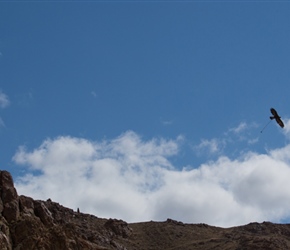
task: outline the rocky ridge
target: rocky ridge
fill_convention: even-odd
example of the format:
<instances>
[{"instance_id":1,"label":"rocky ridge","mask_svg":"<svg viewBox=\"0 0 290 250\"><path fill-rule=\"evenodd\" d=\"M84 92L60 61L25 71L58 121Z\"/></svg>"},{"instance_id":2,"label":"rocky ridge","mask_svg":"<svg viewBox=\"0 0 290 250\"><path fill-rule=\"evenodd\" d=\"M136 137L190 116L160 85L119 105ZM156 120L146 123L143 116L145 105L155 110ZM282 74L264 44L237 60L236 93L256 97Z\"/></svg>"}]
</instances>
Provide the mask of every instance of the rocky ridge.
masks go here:
<instances>
[{"instance_id":1,"label":"rocky ridge","mask_svg":"<svg viewBox=\"0 0 290 250\"><path fill-rule=\"evenodd\" d=\"M258 223L253 223L243 226L228 228L213 227L206 224L186 224L170 219L163 222L154 222L130 223L116 219L104 219L67 208L49 199L45 201L37 200L22 195L18 197L11 174L6 171L0 171L0 250L25 250L38 249L60 250L69 249L75 250L108 249L129 250L133 249L140 250L178 249L182 250L193 249L229 249L244 250L259 249L267 250L290 249L290 224L276 224L268 222Z\"/></svg>"}]
</instances>

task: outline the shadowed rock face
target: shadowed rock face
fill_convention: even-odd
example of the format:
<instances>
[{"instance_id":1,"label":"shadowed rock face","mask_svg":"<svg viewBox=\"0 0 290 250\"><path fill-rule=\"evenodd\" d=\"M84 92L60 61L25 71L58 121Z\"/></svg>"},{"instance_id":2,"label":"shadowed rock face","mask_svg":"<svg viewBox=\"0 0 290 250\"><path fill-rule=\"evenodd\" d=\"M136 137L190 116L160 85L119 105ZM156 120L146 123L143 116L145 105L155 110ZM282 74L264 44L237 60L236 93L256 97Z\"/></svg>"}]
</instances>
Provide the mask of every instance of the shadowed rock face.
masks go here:
<instances>
[{"instance_id":1,"label":"shadowed rock face","mask_svg":"<svg viewBox=\"0 0 290 250\"><path fill-rule=\"evenodd\" d=\"M19 201L16 189L15 190L12 178L12 177L9 172L5 171L1 171L0 174L0 188L1 192L2 208L2 213L8 223L14 220L17 220L19 216L19 204L18 206Z\"/></svg>"},{"instance_id":2,"label":"shadowed rock face","mask_svg":"<svg viewBox=\"0 0 290 250\"><path fill-rule=\"evenodd\" d=\"M223 250L230 249L265 250L290 249L290 224L274 224L269 222L253 223L243 226L228 228L220 228L202 224L186 224L170 219L164 222L153 222L133 223L129 224L124 221L115 219L103 219L64 207L57 203L50 200L44 201L37 200L24 196L18 196L10 172L0 170L0 250L18 250L43 249L60 250L69 249L76 250L93 249L144 250L151 250L178 249L182 250L203 249L219 249Z\"/></svg>"}]
</instances>

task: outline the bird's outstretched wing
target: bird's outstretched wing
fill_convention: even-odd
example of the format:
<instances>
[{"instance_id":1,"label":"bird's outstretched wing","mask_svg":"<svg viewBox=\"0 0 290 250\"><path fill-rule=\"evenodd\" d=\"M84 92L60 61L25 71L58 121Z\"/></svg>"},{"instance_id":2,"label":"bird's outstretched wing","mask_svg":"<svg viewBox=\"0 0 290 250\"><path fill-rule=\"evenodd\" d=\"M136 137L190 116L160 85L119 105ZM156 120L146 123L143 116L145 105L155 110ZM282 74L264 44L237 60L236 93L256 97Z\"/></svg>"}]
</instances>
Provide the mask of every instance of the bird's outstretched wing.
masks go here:
<instances>
[{"instance_id":1,"label":"bird's outstretched wing","mask_svg":"<svg viewBox=\"0 0 290 250\"><path fill-rule=\"evenodd\" d=\"M284 124L282 120L278 117L275 118L276 121L280 126L282 129L284 126Z\"/></svg>"},{"instance_id":2,"label":"bird's outstretched wing","mask_svg":"<svg viewBox=\"0 0 290 250\"><path fill-rule=\"evenodd\" d=\"M271 112L274 117L274 118L278 116L278 115L277 111L273 108L270 109Z\"/></svg>"}]
</instances>

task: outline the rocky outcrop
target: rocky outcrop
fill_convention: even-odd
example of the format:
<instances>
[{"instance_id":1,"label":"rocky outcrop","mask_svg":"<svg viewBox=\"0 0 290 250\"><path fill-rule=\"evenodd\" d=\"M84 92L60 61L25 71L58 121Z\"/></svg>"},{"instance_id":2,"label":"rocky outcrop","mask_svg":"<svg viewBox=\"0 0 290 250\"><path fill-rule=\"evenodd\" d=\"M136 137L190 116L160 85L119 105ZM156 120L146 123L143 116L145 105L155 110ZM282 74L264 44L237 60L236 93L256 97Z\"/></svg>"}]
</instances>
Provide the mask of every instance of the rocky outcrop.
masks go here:
<instances>
[{"instance_id":1,"label":"rocky outcrop","mask_svg":"<svg viewBox=\"0 0 290 250\"><path fill-rule=\"evenodd\" d=\"M110 219L104 224L105 228L106 228L113 232L116 235L120 236L124 238L128 238L132 233L132 229L129 226L127 222L120 220L114 219Z\"/></svg>"},{"instance_id":2,"label":"rocky outcrop","mask_svg":"<svg viewBox=\"0 0 290 250\"><path fill-rule=\"evenodd\" d=\"M94 216L73 211L72 209L66 208L57 203L50 200L45 201L35 200L29 197L23 196L18 196L17 192L14 186L12 177L10 173L6 171L0 171L0 250L9 249L22 250L33 249L111 249L124 249L126 248L112 240L118 236L111 229L104 226L107 220L101 219Z\"/></svg>"},{"instance_id":3,"label":"rocky outcrop","mask_svg":"<svg viewBox=\"0 0 290 250\"><path fill-rule=\"evenodd\" d=\"M243 226L228 228L213 227L206 224L186 224L169 218L164 222L156 222L130 223L116 219L104 219L67 208L49 199L45 201L37 200L24 196L19 196L14 186L12 177L8 171L0 171L0 250L67 250L113 249L122 250L149 250L180 249L185 250L200 249L204 250L211 249L245 249L250 250L265 249L269 250L290 249L290 224L276 224L268 222L258 223L253 223Z\"/></svg>"},{"instance_id":4,"label":"rocky outcrop","mask_svg":"<svg viewBox=\"0 0 290 250\"><path fill-rule=\"evenodd\" d=\"M7 222L11 222L17 220L19 216L19 201L16 189L15 190L12 178L12 177L10 173L6 171L1 171L0 174L0 183L1 201L2 213Z\"/></svg>"}]
</instances>

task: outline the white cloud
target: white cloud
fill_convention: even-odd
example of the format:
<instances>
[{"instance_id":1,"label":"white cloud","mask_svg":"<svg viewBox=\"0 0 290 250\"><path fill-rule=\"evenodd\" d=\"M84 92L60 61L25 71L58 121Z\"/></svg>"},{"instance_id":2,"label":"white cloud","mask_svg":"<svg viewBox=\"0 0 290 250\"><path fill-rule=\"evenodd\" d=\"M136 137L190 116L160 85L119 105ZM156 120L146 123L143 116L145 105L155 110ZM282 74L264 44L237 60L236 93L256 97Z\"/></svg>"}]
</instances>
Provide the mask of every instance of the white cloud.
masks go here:
<instances>
[{"instance_id":1,"label":"white cloud","mask_svg":"<svg viewBox=\"0 0 290 250\"><path fill-rule=\"evenodd\" d=\"M245 122L241 122L238 126L230 129L229 131L234 132L236 134L237 134L243 131L248 128L248 126Z\"/></svg>"},{"instance_id":2,"label":"white cloud","mask_svg":"<svg viewBox=\"0 0 290 250\"><path fill-rule=\"evenodd\" d=\"M219 139L215 138L210 140L204 139L202 139L199 145L193 147L194 151L195 151L199 154L205 153L210 154L214 154L221 153L226 144L227 143L223 140L221 140Z\"/></svg>"},{"instance_id":3,"label":"white cloud","mask_svg":"<svg viewBox=\"0 0 290 250\"><path fill-rule=\"evenodd\" d=\"M160 118L160 122L165 126L168 126L173 124L173 121L171 120L166 120L162 118Z\"/></svg>"},{"instance_id":4,"label":"white cloud","mask_svg":"<svg viewBox=\"0 0 290 250\"><path fill-rule=\"evenodd\" d=\"M0 92L0 107L2 108L6 108L10 103L8 96L1 91Z\"/></svg>"},{"instance_id":5,"label":"white cloud","mask_svg":"<svg viewBox=\"0 0 290 250\"><path fill-rule=\"evenodd\" d=\"M235 145L234 149L237 148L237 144L245 144L247 147L256 143L259 141L259 137L257 135L257 130L258 125L255 123L251 123L241 122L238 126L228 129L223 135L223 137L219 138L205 139L201 139L200 143L192 147L195 153L200 156L204 154L209 155L222 155L226 149L233 148L232 146Z\"/></svg>"},{"instance_id":6,"label":"white cloud","mask_svg":"<svg viewBox=\"0 0 290 250\"><path fill-rule=\"evenodd\" d=\"M254 128L255 131L258 127L259 126L255 123L251 123L241 122L238 126L231 128L225 133L230 139L233 135L237 137L237 140L246 142L249 144L253 144L257 142L258 142L258 137L253 137L253 135L251 133ZM256 130L255 132L257 132Z\"/></svg>"},{"instance_id":7,"label":"white cloud","mask_svg":"<svg viewBox=\"0 0 290 250\"><path fill-rule=\"evenodd\" d=\"M173 140L157 139L146 141L133 132L129 131L117 138L109 141L95 142L79 138L67 137L60 137L44 141L41 146L30 152L20 147L14 158L14 162L28 167L28 174L16 180L16 186L18 193L30 196L36 199L51 199L71 208L80 208L82 212L92 213L100 217L111 217L123 219L129 222L155 220L164 220L171 218L190 223L206 223L218 226L229 226L245 224L254 221L271 221L278 222L290 216L290 159L289 155L290 145L271 151L267 154L258 154L249 152L236 160L231 160L226 157L221 157L216 161L204 164L195 169L181 168L172 164L170 159L180 151L180 139ZM35 169L41 174L33 174Z\"/></svg>"},{"instance_id":8,"label":"white cloud","mask_svg":"<svg viewBox=\"0 0 290 250\"><path fill-rule=\"evenodd\" d=\"M8 96L5 94L0 90L0 108L4 109L5 108L8 106L9 106L10 102ZM5 124L2 118L0 116L0 127L5 127Z\"/></svg>"},{"instance_id":9,"label":"white cloud","mask_svg":"<svg viewBox=\"0 0 290 250\"><path fill-rule=\"evenodd\" d=\"M283 130L282 130L284 134L288 137L289 140L290 136L290 119L286 119L288 118L284 119L283 118L284 126Z\"/></svg>"}]
</instances>

